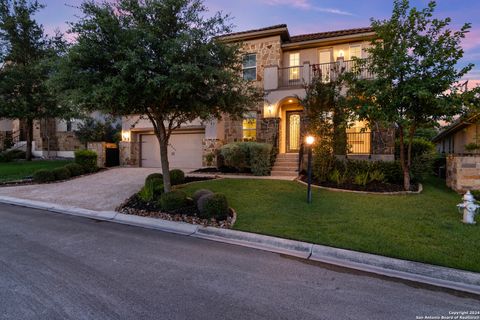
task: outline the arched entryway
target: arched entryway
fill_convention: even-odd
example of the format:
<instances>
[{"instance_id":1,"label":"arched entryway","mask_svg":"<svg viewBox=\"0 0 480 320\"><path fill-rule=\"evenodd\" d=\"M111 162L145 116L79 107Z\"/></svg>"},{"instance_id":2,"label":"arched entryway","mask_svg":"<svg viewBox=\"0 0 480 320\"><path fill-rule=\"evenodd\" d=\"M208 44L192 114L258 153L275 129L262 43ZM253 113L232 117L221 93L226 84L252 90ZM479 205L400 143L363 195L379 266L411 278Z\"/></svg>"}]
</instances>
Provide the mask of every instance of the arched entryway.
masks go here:
<instances>
[{"instance_id":1,"label":"arched entryway","mask_svg":"<svg viewBox=\"0 0 480 320\"><path fill-rule=\"evenodd\" d=\"M288 97L281 100L278 104L278 115L280 122L279 149L280 153L298 153L301 146L302 132L302 125L304 114L304 109L297 98L293 97Z\"/></svg>"}]
</instances>

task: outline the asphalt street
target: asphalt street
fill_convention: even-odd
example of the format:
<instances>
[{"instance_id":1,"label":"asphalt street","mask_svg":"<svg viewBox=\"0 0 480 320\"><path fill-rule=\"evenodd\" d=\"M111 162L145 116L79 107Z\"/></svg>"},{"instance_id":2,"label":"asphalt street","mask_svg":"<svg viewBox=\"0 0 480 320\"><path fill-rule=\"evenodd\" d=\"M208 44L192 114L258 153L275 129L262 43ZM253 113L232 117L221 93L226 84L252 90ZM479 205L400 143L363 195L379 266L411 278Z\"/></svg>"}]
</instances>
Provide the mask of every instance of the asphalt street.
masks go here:
<instances>
[{"instance_id":1,"label":"asphalt street","mask_svg":"<svg viewBox=\"0 0 480 320\"><path fill-rule=\"evenodd\" d=\"M480 310L480 297L452 292L333 267L262 251L134 227L0 204L0 319L249 319L414 319L421 316L447 316L452 312Z\"/></svg>"}]
</instances>

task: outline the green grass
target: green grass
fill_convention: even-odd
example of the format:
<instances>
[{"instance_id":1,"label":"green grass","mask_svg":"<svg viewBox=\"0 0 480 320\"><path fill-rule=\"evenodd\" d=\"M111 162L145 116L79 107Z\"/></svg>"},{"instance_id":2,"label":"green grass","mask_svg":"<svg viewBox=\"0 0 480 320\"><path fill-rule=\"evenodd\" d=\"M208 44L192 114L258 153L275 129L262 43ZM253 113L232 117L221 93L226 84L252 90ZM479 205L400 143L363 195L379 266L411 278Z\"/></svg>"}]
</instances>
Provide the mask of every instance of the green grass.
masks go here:
<instances>
[{"instance_id":1,"label":"green grass","mask_svg":"<svg viewBox=\"0 0 480 320\"><path fill-rule=\"evenodd\" d=\"M24 161L12 162L4 163L0 163L0 182L6 182L10 181L19 180L32 175L36 171L40 169L52 169L63 166L71 162L67 160L35 160L30 162Z\"/></svg>"},{"instance_id":2,"label":"green grass","mask_svg":"<svg viewBox=\"0 0 480 320\"><path fill-rule=\"evenodd\" d=\"M423 194L391 196L344 193L313 189L313 204L306 204L306 187L296 182L286 181L244 179L227 179L206 181L190 184L181 188L189 194L200 188L206 188L226 194L232 207L237 211L237 221L233 229L258 233L376 254L455 268L480 272L480 225L470 226L461 223L461 215L456 208L456 204L460 202L461 197L444 186L445 182L436 178L432 178L424 184Z\"/></svg>"}]
</instances>

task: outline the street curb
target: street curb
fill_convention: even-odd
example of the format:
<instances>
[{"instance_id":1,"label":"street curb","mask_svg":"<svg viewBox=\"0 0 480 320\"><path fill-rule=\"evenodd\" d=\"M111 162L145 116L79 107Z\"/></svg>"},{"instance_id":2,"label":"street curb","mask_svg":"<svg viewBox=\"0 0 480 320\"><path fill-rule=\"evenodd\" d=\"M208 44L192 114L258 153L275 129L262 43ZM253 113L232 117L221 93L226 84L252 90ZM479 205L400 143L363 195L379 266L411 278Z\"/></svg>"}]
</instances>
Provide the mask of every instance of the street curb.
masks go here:
<instances>
[{"instance_id":1,"label":"street curb","mask_svg":"<svg viewBox=\"0 0 480 320\"><path fill-rule=\"evenodd\" d=\"M50 211L57 213L61 213L93 219L101 220L189 236L197 238L243 246L287 255L361 271L430 285L480 295L480 273L466 271L387 257L377 255L330 247L275 237L240 231L193 225L187 223L170 221L153 218L122 214L114 211L97 211L36 201L4 196L0 196L0 203Z\"/></svg>"},{"instance_id":2,"label":"street curb","mask_svg":"<svg viewBox=\"0 0 480 320\"><path fill-rule=\"evenodd\" d=\"M310 257L312 249L312 244L303 242L268 236L245 232L227 229L222 229L211 227L200 227L193 236L199 238L222 242L227 243L244 246L261 250L294 256L306 259Z\"/></svg>"}]
</instances>

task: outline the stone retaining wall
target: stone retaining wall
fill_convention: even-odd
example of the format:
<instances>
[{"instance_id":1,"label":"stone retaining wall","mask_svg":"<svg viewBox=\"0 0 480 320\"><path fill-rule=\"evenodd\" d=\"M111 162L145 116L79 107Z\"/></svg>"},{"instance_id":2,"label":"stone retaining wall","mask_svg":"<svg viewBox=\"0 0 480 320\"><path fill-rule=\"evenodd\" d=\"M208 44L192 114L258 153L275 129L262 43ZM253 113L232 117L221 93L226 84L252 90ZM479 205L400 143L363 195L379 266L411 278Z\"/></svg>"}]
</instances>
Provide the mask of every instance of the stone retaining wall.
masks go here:
<instances>
[{"instance_id":1,"label":"stone retaining wall","mask_svg":"<svg viewBox=\"0 0 480 320\"><path fill-rule=\"evenodd\" d=\"M480 190L480 155L450 155L447 157L446 176L446 180L447 186L458 192L464 192L468 190Z\"/></svg>"}]
</instances>

